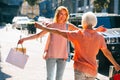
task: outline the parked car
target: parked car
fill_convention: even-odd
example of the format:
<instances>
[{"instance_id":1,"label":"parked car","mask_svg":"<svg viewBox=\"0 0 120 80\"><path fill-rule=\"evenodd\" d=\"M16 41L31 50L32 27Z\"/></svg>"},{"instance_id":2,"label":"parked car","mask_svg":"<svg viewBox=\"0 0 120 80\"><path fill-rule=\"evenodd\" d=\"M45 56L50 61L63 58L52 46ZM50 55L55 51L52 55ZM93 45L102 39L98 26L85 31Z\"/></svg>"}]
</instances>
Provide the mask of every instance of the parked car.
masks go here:
<instances>
[{"instance_id":1,"label":"parked car","mask_svg":"<svg viewBox=\"0 0 120 80\"><path fill-rule=\"evenodd\" d=\"M28 17L24 16L15 16L12 21L13 27L19 29L19 30L22 29L27 28L27 24L29 24L30 20Z\"/></svg>"},{"instance_id":2,"label":"parked car","mask_svg":"<svg viewBox=\"0 0 120 80\"><path fill-rule=\"evenodd\" d=\"M13 27L14 28L15 28L19 30L23 30L27 29L28 31L28 33L35 33L36 31L35 27L34 26L34 22L36 22L32 19L30 19L26 16L15 16L12 21Z\"/></svg>"},{"instance_id":3,"label":"parked car","mask_svg":"<svg viewBox=\"0 0 120 80\"><path fill-rule=\"evenodd\" d=\"M120 22L120 16L103 16L105 17L101 16L103 17L98 17L98 22L97 26L102 25L103 25L107 28L108 28L106 32L100 33L103 34L104 38L105 38L108 49L112 52L112 54L116 61L120 64L120 25L119 20ZM102 53L100 50L98 56L97 54L97 58L99 61L99 67L98 71L103 74L107 76L109 76L109 67L112 65L108 60Z\"/></svg>"}]
</instances>

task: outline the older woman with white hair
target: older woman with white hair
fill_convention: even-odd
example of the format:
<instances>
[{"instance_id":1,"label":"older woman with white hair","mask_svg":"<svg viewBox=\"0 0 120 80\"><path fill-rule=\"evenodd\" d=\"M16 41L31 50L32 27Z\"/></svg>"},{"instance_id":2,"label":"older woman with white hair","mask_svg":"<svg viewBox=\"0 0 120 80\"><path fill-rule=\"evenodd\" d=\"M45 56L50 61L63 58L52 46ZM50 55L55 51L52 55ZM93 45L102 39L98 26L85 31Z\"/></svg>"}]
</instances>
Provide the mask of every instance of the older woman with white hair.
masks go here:
<instances>
[{"instance_id":1,"label":"older woman with white hair","mask_svg":"<svg viewBox=\"0 0 120 80\"><path fill-rule=\"evenodd\" d=\"M74 58L74 66L75 80L94 80L96 78L97 74L97 70L98 66L96 60L96 56L98 53L100 49L103 53L114 66L117 71L119 71L120 70L120 66L119 65L115 60L111 54L111 53L108 49L106 45L104 37L95 30L92 28L95 27L97 23L97 19L93 12L86 12L88 13L84 13L84 15L82 17L82 25L83 29L82 30L70 31L65 31L53 28L44 27L36 26L38 28L49 32L54 33L61 35L71 41L74 45L75 48L74 55L75 53Z\"/></svg>"},{"instance_id":2,"label":"older woman with white hair","mask_svg":"<svg viewBox=\"0 0 120 80\"><path fill-rule=\"evenodd\" d=\"M89 12L85 13L82 17L82 25L84 29L88 28L92 28L96 26L97 22L97 19L95 15L93 14L95 13Z\"/></svg>"}]
</instances>

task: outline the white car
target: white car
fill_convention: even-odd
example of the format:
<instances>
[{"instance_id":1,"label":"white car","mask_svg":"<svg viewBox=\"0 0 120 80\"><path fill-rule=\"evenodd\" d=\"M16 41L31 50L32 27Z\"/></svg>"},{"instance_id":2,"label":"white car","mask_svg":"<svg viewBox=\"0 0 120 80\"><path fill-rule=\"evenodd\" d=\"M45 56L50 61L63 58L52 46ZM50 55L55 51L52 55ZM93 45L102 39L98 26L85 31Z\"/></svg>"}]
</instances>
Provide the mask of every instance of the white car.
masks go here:
<instances>
[{"instance_id":1,"label":"white car","mask_svg":"<svg viewBox=\"0 0 120 80\"><path fill-rule=\"evenodd\" d=\"M22 24L27 24L31 21L30 20L28 17L24 16L18 16L14 17L12 21L13 23Z\"/></svg>"},{"instance_id":2,"label":"white car","mask_svg":"<svg viewBox=\"0 0 120 80\"><path fill-rule=\"evenodd\" d=\"M13 28L22 29L27 28L27 25L30 24L34 24L34 20L30 19L26 16L15 16L12 21L13 25Z\"/></svg>"}]
</instances>

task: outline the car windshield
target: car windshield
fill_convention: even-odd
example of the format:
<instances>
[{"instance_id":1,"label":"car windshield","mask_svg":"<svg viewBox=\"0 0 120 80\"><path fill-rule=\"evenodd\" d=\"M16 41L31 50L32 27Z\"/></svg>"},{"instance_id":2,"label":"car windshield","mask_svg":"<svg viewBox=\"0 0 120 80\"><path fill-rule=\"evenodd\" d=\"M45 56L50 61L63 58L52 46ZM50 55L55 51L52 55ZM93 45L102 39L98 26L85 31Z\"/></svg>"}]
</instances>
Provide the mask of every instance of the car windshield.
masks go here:
<instances>
[{"instance_id":1,"label":"car windshield","mask_svg":"<svg viewBox=\"0 0 120 80\"><path fill-rule=\"evenodd\" d=\"M107 28L112 28L110 21L110 18L108 17L97 17L97 21L98 21L96 28L97 27L102 25Z\"/></svg>"},{"instance_id":2,"label":"car windshield","mask_svg":"<svg viewBox=\"0 0 120 80\"><path fill-rule=\"evenodd\" d=\"M104 17L97 17L98 22L96 27L100 26L101 25L102 25L107 28L120 28L120 22L119 24L120 18L120 16L106 16Z\"/></svg>"},{"instance_id":3,"label":"car windshield","mask_svg":"<svg viewBox=\"0 0 120 80\"><path fill-rule=\"evenodd\" d=\"M30 19L27 17L20 16L22 17L18 16L16 17L14 17L12 21L13 23L22 24L26 24L30 22Z\"/></svg>"}]
</instances>

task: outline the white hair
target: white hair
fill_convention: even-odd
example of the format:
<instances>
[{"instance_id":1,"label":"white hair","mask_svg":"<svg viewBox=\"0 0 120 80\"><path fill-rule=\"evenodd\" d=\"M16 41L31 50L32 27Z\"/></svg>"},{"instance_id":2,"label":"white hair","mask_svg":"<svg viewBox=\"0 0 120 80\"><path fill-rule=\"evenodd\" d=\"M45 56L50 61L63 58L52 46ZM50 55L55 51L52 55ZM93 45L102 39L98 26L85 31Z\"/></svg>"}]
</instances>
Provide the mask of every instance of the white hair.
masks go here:
<instances>
[{"instance_id":1,"label":"white hair","mask_svg":"<svg viewBox=\"0 0 120 80\"><path fill-rule=\"evenodd\" d=\"M95 27L97 23L97 18L95 14L91 12L86 12L88 13L84 13L82 17L82 22L85 22L83 23L82 24L86 23L84 24L87 24L89 27L91 24L91 27Z\"/></svg>"}]
</instances>

